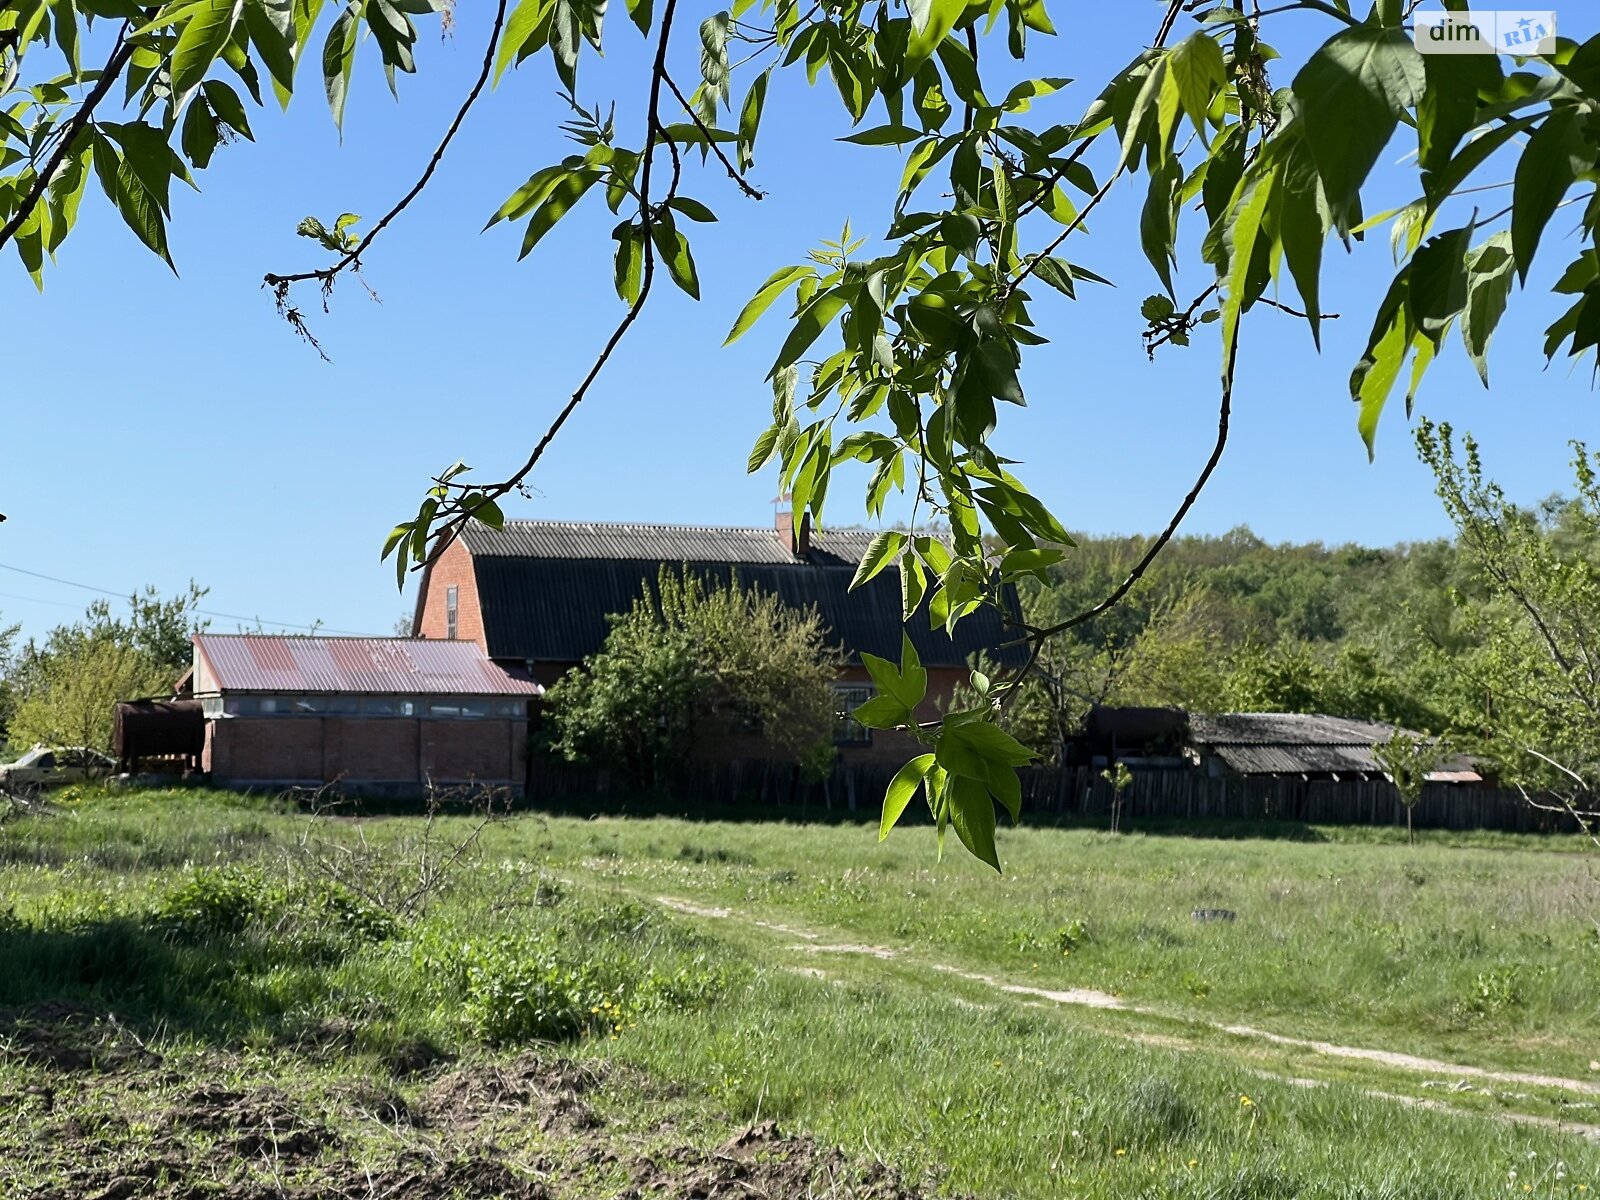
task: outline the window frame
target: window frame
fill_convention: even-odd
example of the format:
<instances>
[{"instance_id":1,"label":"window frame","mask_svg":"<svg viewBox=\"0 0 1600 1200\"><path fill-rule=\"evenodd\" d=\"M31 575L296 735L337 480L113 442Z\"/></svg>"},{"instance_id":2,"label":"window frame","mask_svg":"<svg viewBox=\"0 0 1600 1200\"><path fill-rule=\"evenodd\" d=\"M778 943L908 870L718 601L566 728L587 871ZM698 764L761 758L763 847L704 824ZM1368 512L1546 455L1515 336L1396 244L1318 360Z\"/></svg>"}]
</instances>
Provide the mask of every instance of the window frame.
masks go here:
<instances>
[{"instance_id":1,"label":"window frame","mask_svg":"<svg viewBox=\"0 0 1600 1200\"><path fill-rule=\"evenodd\" d=\"M833 744L837 747L870 747L873 743L873 731L853 719L855 710L876 696L877 691L873 683L857 681L836 681L832 685L835 697L835 713L833 735Z\"/></svg>"}]
</instances>

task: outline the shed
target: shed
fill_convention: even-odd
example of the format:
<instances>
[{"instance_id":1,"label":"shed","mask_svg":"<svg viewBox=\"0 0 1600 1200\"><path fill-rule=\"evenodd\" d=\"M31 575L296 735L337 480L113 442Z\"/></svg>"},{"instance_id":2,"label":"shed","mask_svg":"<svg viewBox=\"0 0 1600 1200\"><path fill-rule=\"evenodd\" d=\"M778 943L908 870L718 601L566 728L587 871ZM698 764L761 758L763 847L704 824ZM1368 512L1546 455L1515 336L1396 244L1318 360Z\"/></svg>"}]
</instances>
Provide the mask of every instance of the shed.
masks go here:
<instances>
[{"instance_id":1,"label":"shed","mask_svg":"<svg viewBox=\"0 0 1600 1200\"><path fill-rule=\"evenodd\" d=\"M1375 755L1375 748L1397 732L1410 732L1386 723L1316 714L1280 713L1189 714L1188 756L1209 774L1254 777L1284 776L1311 779L1384 779L1387 774ZM1427 776L1430 782L1477 783L1482 779L1465 760L1452 759Z\"/></svg>"},{"instance_id":2,"label":"shed","mask_svg":"<svg viewBox=\"0 0 1600 1200\"><path fill-rule=\"evenodd\" d=\"M204 751L205 727L202 703L190 699L144 700L117 702L114 712L114 747L120 771L138 771L156 763L184 770L198 769Z\"/></svg>"},{"instance_id":3,"label":"shed","mask_svg":"<svg viewBox=\"0 0 1600 1200\"><path fill-rule=\"evenodd\" d=\"M204 634L194 636L194 695L205 716L203 767L219 785L238 787L335 786L347 792L398 796L422 794L430 785L520 790L525 783L528 704L544 690L530 678L491 662L477 643L398 638L347 638Z\"/></svg>"}]
</instances>

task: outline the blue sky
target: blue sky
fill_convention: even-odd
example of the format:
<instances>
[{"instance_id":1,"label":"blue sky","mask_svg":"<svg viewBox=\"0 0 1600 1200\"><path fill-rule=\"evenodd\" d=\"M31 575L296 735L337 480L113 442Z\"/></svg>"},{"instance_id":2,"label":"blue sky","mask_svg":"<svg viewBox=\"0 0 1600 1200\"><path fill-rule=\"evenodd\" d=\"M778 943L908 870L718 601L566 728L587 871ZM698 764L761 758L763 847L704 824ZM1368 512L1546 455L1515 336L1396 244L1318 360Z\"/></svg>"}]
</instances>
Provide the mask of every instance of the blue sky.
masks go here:
<instances>
[{"instance_id":1,"label":"blue sky","mask_svg":"<svg viewBox=\"0 0 1600 1200\"><path fill-rule=\"evenodd\" d=\"M342 145L310 72L289 112L251 110L257 142L221 148L195 194L177 187L171 235L177 279L128 233L93 185L41 297L9 254L0 270L0 307L9 319L0 564L120 592L149 583L171 592L192 578L212 589L206 608L293 625L320 620L336 631L387 633L410 604L377 554L388 527L413 512L429 475L459 457L491 477L519 463L573 387L621 311L610 284L611 215L594 195L524 262L515 261L520 227L478 233L489 213L531 172L571 151L554 129L564 112L546 56L527 62L476 108L429 190L373 247L365 272L381 303L346 278L323 316L309 290L299 296L333 361L324 364L276 315L260 276L324 265L322 251L293 232L304 215L381 214L414 179L479 66L489 13L484 0L462 0L453 39L423 33L419 76L402 79L399 105L388 96L372 45L362 45ZM893 152L837 144L849 125L825 74L813 92L795 72L774 79L752 178L770 197L748 202L715 167L691 174L684 190L712 205L723 221L691 229L705 300L697 305L665 286L532 479L533 499L508 502L508 516L750 525L771 522L774 477L745 475L742 462L770 406L764 375L785 327L779 310L737 346L719 348L735 313L763 278L851 220L860 232L882 233L900 165ZM1037 308L1052 345L1030 352L1023 377L1031 407L1005 413L998 446L1069 526L1097 532L1148 532L1163 525L1209 451L1215 423L1217 351L1209 339L1145 360L1138 305L1157 286L1137 247L1138 178L1076 240L1069 256L1118 283ZM1246 323L1231 445L1184 529L1216 533L1246 523L1267 539L1385 544L1445 534L1447 527L1396 402L1384 419L1376 462L1368 462L1345 385L1393 266L1384 232L1349 255L1330 247L1324 305L1335 313L1318 356L1302 322L1261 308ZM1529 286L1497 333L1486 392L1455 343L1424 384L1418 412L1476 433L1491 471L1514 497L1533 500L1564 486L1570 437L1600 441L1588 366L1542 365L1542 329L1559 311L1546 293L1573 235L1557 218ZM1031 72L1075 77L1045 112L1070 121L1155 28L1160 6L1133 0L1074 30L1056 2L1063 37L1035 40ZM617 99L618 124L631 132L643 111L644 44L617 9L604 61L586 56L578 76L581 101ZM84 590L0 569L0 618L40 635L93 597ZM1286 56L1273 77L1282 86L1326 19L1292 13L1267 31ZM845 476L830 489L830 522L859 522L861 476ZM686 9L676 47L677 77L694 80L698 10ZM1205 287L1195 230L1178 279L1180 295ZM1397 166L1386 169L1370 209L1410 199ZM1562 33L1585 39L1600 19L1568 7Z\"/></svg>"}]
</instances>

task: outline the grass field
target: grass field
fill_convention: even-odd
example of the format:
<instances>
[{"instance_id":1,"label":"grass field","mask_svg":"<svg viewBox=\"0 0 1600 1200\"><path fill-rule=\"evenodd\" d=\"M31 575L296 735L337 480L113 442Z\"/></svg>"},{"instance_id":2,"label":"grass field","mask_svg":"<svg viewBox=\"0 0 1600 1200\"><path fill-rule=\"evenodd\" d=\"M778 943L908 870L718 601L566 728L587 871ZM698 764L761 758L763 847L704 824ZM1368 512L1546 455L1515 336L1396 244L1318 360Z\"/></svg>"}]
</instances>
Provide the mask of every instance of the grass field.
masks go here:
<instances>
[{"instance_id":1,"label":"grass field","mask_svg":"<svg viewBox=\"0 0 1600 1200\"><path fill-rule=\"evenodd\" d=\"M519 816L478 828L473 818L313 819L273 803L200 793L70 796L54 813L0 824L0 1148L0 1195L35 1197L727 1196L1444 1197L1600 1194L1600 862L1573 839L1425 835L1414 848L1374 831L1308 831L1318 842L1027 829L1002 832L1003 878L959 855L935 862L931 830L906 828L882 846L868 827Z\"/></svg>"}]
</instances>

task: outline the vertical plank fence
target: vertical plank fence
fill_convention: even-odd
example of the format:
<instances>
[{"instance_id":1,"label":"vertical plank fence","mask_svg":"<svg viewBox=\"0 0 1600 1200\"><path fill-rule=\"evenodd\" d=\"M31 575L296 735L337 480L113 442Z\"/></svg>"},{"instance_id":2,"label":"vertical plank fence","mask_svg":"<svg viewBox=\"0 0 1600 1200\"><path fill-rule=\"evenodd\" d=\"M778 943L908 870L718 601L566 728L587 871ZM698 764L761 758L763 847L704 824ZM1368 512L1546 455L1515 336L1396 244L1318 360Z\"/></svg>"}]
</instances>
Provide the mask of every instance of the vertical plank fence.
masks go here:
<instances>
[{"instance_id":1,"label":"vertical plank fence","mask_svg":"<svg viewBox=\"0 0 1600 1200\"><path fill-rule=\"evenodd\" d=\"M545 761L535 764L526 796L531 807L565 807L621 812L673 812L687 815L843 819L875 817L894 767L878 765L838 766L823 780L804 780L791 764L756 761L702 762L693 764L655 790L640 794L609 769ZM1286 778L1209 777L1193 770L1137 772L1123 802L1121 828L1134 829L1143 821L1240 821L1335 825L1406 826L1406 812L1394 787L1385 781L1308 781ZM1565 814L1534 809L1518 792L1475 786L1428 784L1412 815L1416 829L1489 830L1520 832L1577 832L1577 824ZM1021 771L1024 812L1093 824L1111 820L1113 788L1091 767L1034 767Z\"/></svg>"}]
</instances>

